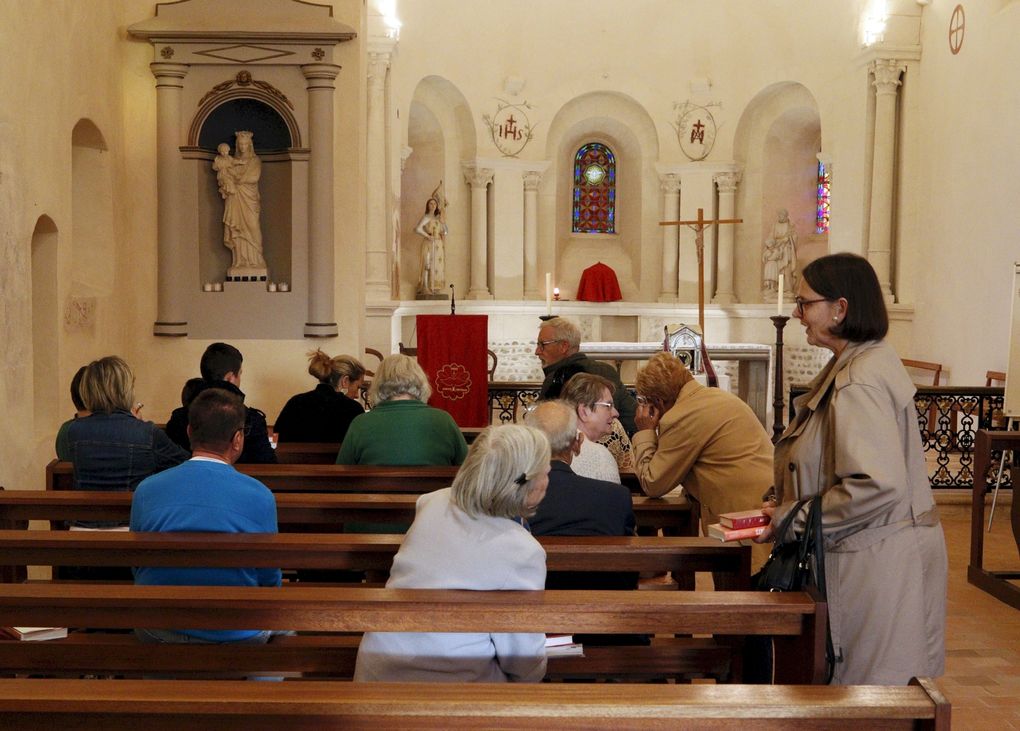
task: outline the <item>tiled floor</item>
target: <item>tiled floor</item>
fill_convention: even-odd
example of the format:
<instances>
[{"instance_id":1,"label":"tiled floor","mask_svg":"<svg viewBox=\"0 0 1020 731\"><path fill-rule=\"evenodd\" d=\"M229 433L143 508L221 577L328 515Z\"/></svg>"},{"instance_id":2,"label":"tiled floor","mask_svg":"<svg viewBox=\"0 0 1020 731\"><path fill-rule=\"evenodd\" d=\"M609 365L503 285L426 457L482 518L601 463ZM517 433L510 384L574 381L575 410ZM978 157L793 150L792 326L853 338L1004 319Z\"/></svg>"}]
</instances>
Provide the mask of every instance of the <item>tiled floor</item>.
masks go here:
<instances>
[{"instance_id":1,"label":"tiled floor","mask_svg":"<svg viewBox=\"0 0 1020 731\"><path fill-rule=\"evenodd\" d=\"M968 583L966 578L970 536L970 509L968 505L941 505L940 509L949 550L949 588L946 673L938 682L953 707L953 731L1013 729L1020 731L1020 610L1014 609ZM991 534L986 534L984 566L989 569L1002 570L1020 568L1020 562L1009 524L1009 506L999 506Z\"/></svg>"}]
</instances>

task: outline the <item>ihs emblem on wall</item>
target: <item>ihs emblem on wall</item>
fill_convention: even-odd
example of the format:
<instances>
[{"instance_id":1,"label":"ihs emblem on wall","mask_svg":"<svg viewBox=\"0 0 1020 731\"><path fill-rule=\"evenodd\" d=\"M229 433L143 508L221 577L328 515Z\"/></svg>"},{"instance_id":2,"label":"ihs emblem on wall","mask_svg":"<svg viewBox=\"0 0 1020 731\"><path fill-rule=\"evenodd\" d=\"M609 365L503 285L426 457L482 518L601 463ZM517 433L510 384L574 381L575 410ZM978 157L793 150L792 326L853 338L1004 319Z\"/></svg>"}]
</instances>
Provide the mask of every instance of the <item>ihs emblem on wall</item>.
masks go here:
<instances>
[{"instance_id":1,"label":"ihs emblem on wall","mask_svg":"<svg viewBox=\"0 0 1020 731\"><path fill-rule=\"evenodd\" d=\"M494 144L504 157L517 157L533 137L533 128L528 118L526 110L534 108L525 101L518 104L512 104L496 97L498 104L496 112L492 115L484 114L483 119L490 132Z\"/></svg>"},{"instance_id":2,"label":"ihs emblem on wall","mask_svg":"<svg viewBox=\"0 0 1020 731\"><path fill-rule=\"evenodd\" d=\"M705 159L711 152L715 142L718 129L714 117L709 108L720 104L697 105L689 101L674 103L676 118L672 125L676 129L681 150L687 158L693 161L699 161Z\"/></svg>"}]
</instances>

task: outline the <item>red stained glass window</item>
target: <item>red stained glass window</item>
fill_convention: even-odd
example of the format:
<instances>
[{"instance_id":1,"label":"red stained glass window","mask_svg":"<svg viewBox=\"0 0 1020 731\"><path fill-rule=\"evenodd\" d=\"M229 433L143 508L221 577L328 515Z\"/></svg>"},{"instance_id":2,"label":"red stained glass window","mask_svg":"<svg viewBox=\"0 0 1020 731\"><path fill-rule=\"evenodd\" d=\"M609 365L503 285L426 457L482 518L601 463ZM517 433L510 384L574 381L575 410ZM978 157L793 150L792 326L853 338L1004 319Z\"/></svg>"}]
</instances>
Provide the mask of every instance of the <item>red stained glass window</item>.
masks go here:
<instances>
[{"instance_id":1,"label":"red stained glass window","mask_svg":"<svg viewBox=\"0 0 1020 731\"><path fill-rule=\"evenodd\" d=\"M817 175L817 194L816 233L820 234L829 232L830 208L830 196L831 174L823 162L819 161Z\"/></svg>"},{"instance_id":2,"label":"red stained glass window","mask_svg":"<svg viewBox=\"0 0 1020 731\"><path fill-rule=\"evenodd\" d=\"M615 233L616 173L616 165L614 153L604 144L593 142L584 145L578 149L574 159L572 230L576 233Z\"/></svg>"}]
</instances>

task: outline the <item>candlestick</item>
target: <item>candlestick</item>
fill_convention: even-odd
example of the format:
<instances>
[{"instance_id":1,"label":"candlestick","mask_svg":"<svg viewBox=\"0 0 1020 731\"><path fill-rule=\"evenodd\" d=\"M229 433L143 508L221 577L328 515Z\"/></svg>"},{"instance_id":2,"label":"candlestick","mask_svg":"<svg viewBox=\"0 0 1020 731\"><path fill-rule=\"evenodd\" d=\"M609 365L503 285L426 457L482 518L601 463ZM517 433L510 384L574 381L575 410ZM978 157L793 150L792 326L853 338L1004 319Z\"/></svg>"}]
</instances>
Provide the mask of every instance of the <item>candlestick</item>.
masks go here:
<instances>
[{"instance_id":1,"label":"candlestick","mask_svg":"<svg viewBox=\"0 0 1020 731\"><path fill-rule=\"evenodd\" d=\"M778 284L777 315L783 315L784 286L784 274L780 273L778 277Z\"/></svg>"},{"instance_id":2,"label":"candlestick","mask_svg":"<svg viewBox=\"0 0 1020 731\"><path fill-rule=\"evenodd\" d=\"M769 318L774 324L776 331L774 378L773 421L773 443L777 442L784 430L784 399L783 386L784 374L783 351L783 331L790 317L782 315L777 315Z\"/></svg>"},{"instance_id":3,"label":"candlestick","mask_svg":"<svg viewBox=\"0 0 1020 731\"><path fill-rule=\"evenodd\" d=\"M546 293L547 315L551 315L552 291L552 286L551 273L547 272L545 276L546 278Z\"/></svg>"}]
</instances>

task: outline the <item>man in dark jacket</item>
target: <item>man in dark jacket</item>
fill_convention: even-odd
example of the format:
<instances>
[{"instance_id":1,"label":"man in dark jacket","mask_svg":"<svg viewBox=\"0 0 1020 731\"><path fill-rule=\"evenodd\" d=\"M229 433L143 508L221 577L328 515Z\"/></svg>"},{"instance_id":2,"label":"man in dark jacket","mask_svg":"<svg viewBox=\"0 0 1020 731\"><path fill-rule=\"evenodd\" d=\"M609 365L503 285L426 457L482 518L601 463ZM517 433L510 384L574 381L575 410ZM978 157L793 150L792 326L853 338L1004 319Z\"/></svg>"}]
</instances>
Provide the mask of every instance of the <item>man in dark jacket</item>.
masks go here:
<instances>
[{"instance_id":1,"label":"man in dark jacket","mask_svg":"<svg viewBox=\"0 0 1020 731\"><path fill-rule=\"evenodd\" d=\"M539 395L540 399L557 398L564 385L573 375L582 372L603 376L612 382L615 388L613 396L614 405L619 413L620 422L629 435L635 431L634 417L637 405L634 398L622 383L618 371L609 364L589 358L586 354L579 352L581 337L580 329L575 323L565 318L555 317L543 323L539 331L535 355L541 360L545 377Z\"/></svg>"},{"instance_id":2,"label":"man in dark jacket","mask_svg":"<svg viewBox=\"0 0 1020 731\"><path fill-rule=\"evenodd\" d=\"M216 388L225 390L244 400L245 395L239 388L242 368L243 356L237 348L225 343L217 342L207 347L201 359L200 367L203 383L192 393L192 398L205 389ZM269 439L265 413L253 407L246 406L244 448L236 463L276 463L277 459ZM166 427L166 433L176 443L190 451L190 442L187 434L189 402L173 411Z\"/></svg>"}]
</instances>

